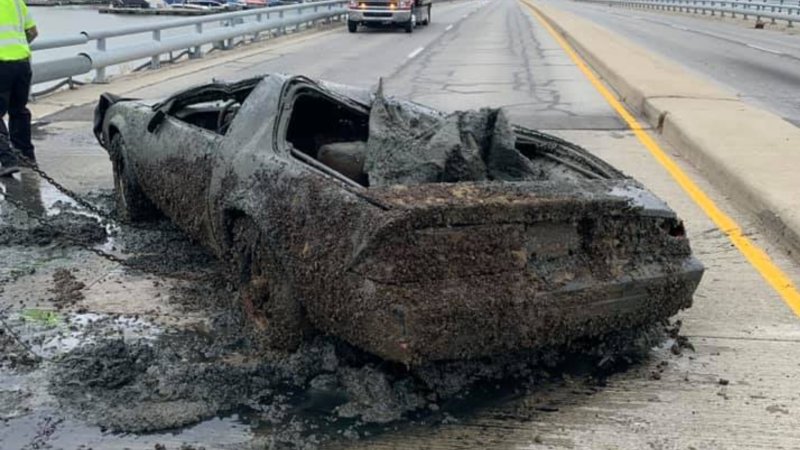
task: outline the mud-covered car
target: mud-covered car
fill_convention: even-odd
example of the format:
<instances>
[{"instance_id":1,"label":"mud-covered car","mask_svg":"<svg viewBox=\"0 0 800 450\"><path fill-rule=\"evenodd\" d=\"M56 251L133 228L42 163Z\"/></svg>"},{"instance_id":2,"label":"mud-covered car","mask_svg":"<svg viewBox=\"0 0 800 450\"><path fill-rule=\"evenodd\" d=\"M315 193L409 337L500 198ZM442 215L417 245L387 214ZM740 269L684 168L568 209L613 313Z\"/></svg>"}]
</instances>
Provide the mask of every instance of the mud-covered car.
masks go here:
<instances>
[{"instance_id":1,"label":"mud-covered car","mask_svg":"<svg viewBox=\"0 0 800 450\"><path fill-rule=\"evenodd\" d=\"M470 358L563 344L657 322L689 306L704 269L692 256L683 226L671 209L641 185L579 147L547 134L510 125L500 109L444 114L413 103L387 98L381 92L356 89L292 76L270 75L227 84L215 83L189 89L156 103L103 96L96 109L95 134L112 159L119 211L133 221L163 214L226 262L238 278L245 311L270 346L291 349L312 330L323 331L387 359L412 364L435 360Z\"/></svg>"}]
</instances>

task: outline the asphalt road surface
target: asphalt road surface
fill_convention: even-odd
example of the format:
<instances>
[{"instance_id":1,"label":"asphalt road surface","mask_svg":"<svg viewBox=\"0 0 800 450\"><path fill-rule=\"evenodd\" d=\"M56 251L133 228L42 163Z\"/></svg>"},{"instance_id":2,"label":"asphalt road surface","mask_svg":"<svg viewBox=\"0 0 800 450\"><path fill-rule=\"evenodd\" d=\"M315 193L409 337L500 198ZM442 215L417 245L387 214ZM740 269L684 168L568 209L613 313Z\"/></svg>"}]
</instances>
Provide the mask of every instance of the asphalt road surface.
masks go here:
<instances>
[{"instance_id":1,"label":"asphalt road surface","mask_svg":"<svg viewBox=\"0 0 800 450\"><path fill-rule=\"evenodd\" d=\"M775 30L753 28L754 21L723 22L710 17L700 17L688 14L671 14L567 0L547 0L547 3L580 16L617 33L637 44L675 61L732 91L742 98L777 114L796 125L800 125L800 35L792 35Z\"/></svg>"},{"instance_id":2,"label":"asphalt road surface","mask_svg":"<svg viewBox=\"0 0 800 450\"><path fill-rule=\"evenodd\" d=\"M432 24L409 35L399 31L368 31L350 34L343 28L269 46L222 64L191 62L197 70L165 70L157 83L136 84L128 79L107 86L109 91L142 96L159 96L214 77L233 78L274 71L293 72L349 84L373 87L382 76L388 92L447 110L493 106L505 107L517 123L555 133L586 147L637 179L667 201L685 221L695 253L708 268L691 309L680 314L683 330L696 349L675 357L667 346L654 349L651 361L611 377L605 387L588 389L565 380L563 384L490 402L453 422L433 427L399 428L344 447L351 448L443 449L447 448L738 449L800 448L800 395L796 385L800 371L800 320L632 135L544 29L516 0L471 1L435 4ZM90 109L78 107L53 116L38 137L41 166L72 187L84 191L111 187L110 164L89 133ZM224 425L215 420L174 436L106 435L69 417L45 437L56 448L76 448L78 442L94 448L153 448L153 442L191 442L210 448L237 448L258 432L242 424ZM568 7L590 17L619 21L632 37L652 35L658 48L682 44L690 58L698 58L698 70L715 64L699 64L716 47L720 71L736 72L747 64L734 62L730 49L772 62L778 57L718 39L700 55L707 38L665 26L670 32L659 32L659 25L614 16L621 11L565 2ZM663 144L688 174L770 254L781 268L799 283L800 266L765 239L747 216L738 211L673 149ZM85 301L100 309L116 305L131 314L132 303L112 302L116 283L124 283L150 307L159 301L152 288L142 289L123 272L101 264L96 271L101 280L84 289ZM20 296L47 275L47 266L6 286L3 300ZM36 436L20 435L20 427L31 422L0 421L0 442L24 443ZM773 93L783 89L797 100L798 90L789 93L787 85L798 76L797 63L786 59L784 83L770 85ZM42 195L45 205L58 198L46 184L35 188L13 185L18 195ZM27 386L24 381L0 378L0 391ZM753 80L771 71L754 63L752 71L738 75ZM766 96L766 91L756 90L749 94L756 100ZM150 310L138 312L144 319L155 314Z\"/></svg>"}]
</instances>

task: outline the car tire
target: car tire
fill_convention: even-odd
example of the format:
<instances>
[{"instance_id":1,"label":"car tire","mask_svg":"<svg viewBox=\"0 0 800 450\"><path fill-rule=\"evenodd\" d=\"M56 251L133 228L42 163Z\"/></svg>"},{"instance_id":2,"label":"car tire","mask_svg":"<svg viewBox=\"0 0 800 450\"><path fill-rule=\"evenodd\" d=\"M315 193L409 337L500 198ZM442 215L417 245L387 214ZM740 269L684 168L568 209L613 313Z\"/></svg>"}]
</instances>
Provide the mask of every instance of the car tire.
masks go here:
<instances>
[{"instance_id":1,"label":"car tire","mask_svg":"<svg viewBox=\"0 0 800 450\"><path fill-rule=\"evenodd\" d=\"M348 31L351 33L356 33L357 31L358 24L357 23L352 21L348 21L347 26L348 24Z\"/></svg>"},{"instance_id":2,"label":"car tire","mask_svg":"<svg viewBox=\"0 0 800 450\"><path fill-rule=\"evenodd\" d=\"M307 323L302 305L294 295L290 276L274 258L267 255L266 242L254 221L241 215L232 220L227 221L235 263L239 269L240 293L242 307L253 341L260 347L283 351L294 351L302 342L309 327Z\"/></svg>"},{"instance_id":3,"label":"car tire","mask_svg":"<svg viewBox=\"0 0 800 450\"><path fill-rule=\"evenodd\" d=\"M139 222L152 220L160 216L160 212L151 201L147 198L139 185L134 172L125 159L126 151L126 145L121 133L116 133L111 138L109 152L111 156L115 191L115 197L117 217L124 222Z\"/></svg>"}]
</instances>

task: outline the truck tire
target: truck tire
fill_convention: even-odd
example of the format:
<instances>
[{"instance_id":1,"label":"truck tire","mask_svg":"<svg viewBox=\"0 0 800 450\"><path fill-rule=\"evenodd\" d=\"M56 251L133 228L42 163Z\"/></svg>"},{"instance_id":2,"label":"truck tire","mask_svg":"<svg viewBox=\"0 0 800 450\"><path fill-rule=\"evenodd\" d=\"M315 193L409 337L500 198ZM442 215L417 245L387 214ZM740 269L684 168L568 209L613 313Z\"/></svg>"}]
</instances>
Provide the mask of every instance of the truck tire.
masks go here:
<instances>
[{"instance_id":1,"label":"truck tire","mask_svg":"<svg viewBox=\"0 0 800 450\"><path fill-rule=\"evenodd\" d=\"M405 24L404 28L406 33L412 33L416 25L416 12L412 12L411 19Z\"/></svg>"},{"instance_id":2,"label":"truck tire","mask_svg":"<svg viewBox=\"0 0 800 450\"><path fill-rule=\"evenodd\" d=\"M347 26L348 24L348 31L351 33L356 33L358 25L357 23L352 21L348 21Z\"/></svg>"},{"instance_id":3,"label":"truck tire","mask_svg":"<svg viewBox=\"0 0 800 450\"><path fill-rule=\"evenodd\" d=\"M115 133L111 139L109 148L112 162L117 216L122 222L138 222L152 220L159 217L160 212L145 195L140 187L133 171L125 159L126 151L126 145L121 133Z\"/></svg>"}]
</instances>

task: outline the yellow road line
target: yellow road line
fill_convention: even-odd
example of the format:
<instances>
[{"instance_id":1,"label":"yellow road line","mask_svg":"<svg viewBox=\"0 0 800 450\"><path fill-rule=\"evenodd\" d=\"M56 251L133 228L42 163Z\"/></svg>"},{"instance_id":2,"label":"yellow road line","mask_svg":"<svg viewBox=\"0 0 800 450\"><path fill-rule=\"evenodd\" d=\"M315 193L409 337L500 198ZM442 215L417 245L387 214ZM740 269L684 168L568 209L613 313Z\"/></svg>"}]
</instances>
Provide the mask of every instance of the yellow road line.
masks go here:
<instances>
[{"instance_id":1,"label":"yellow road line","mask_svg":"<svg viewBox=\"0 0 800 450\"><path fill-rule=\"evenodd\" d=\"M529 8L536 19L558 43L594 87L620 116L642 144L690 197L729 239L798 317L800 317L800 293L789 277L778 267L764 251L745 236L741 227L729 216L721 210L711 199L664 151L638 121L599 79L572 47L530 3L523 1L524 5Z\"/></svg>"}]
</instances>

